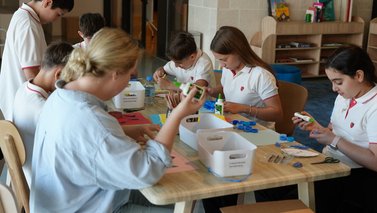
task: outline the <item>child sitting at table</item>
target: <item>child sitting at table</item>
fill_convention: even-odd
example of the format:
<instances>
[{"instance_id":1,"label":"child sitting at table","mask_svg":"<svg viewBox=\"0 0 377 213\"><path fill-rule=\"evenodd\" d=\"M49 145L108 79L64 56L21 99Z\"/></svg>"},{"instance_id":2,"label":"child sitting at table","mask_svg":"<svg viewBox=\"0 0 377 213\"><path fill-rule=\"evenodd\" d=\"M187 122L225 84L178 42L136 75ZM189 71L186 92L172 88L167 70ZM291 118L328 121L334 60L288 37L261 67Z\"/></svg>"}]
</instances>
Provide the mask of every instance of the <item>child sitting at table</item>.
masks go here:
<instances>
[{"instance_id":1,"label":"child sitting at table","mask_svg":"<svg viewBox=\"0 0 377 213\"><path fill-rule=\"evenodd\" d=\"M222 70L221 84L213 88L206 88L212 97L218 97L219 92L225 98L224 107L224 112L236 113L240 113L251 119L255 120L267 128L274 129L275 122L282 118L283 113L275 77L271 70L270 66L257 56L252 50L244 34L237 28L229 26L222 26L216 33L211 43L210 47L215 57L220 63Z\"/></svg>"},{"instance_id":2,"label":"child sitting at table","mask_svg":"<svg viewBox=\"0 0 377 213\"><path fill-rule=\"evenodd\" d=\"M229 26L222 26L216 33L211 43L210 47L215 57L220 63L223 68L221 80L221 84L214 88L207 88L208 93L213 97L217 97L219 93L225 97L224 108L224 112L236 113L240 113L249 118L254 120L268 128L274 129L274 122L282 118L282 109L275 78L270 67L253 52L244 34L239 29ZM237 195L229 195L220 197L204 199L202 204L207 212L220 212L219 208L232 205L236 205L237 201Z\"/></svg>"},{"instance_id":3,"label":"child sitting at table","mask_svg":"<svg viewBox=\"0 0 377 213\"><path fill-rule=\"evenodd\" d=\"M41 64L41 68L36 77L26 82L17 90L14 102L13 121L20 132L25 146L26 156L26 160L23 169L29 187L31 183L31 164L34 140L34 135L40 113L47 98L55 89L55 83L59 78L61 72L68 60L69 55L73 49L71 45L65 42L64 42L50 44L44 53Z\"/></svg>"},{"instance_id":4,"label":"child sitting at table","mask_svg":"<svg viewBox=\"0 0 377 213\"><path fill-rule=\"evenodd\" d=\"M191 33L185 32L178 32L170 43L167 55L171 60L164 66L157 69L153 75L154 80L158 83L161 89L165 89L178 90L178 89L165 75L175 76L176 80L181 83L194 83L199 86L215 86L215 79L214 75L212 62L208 55L201 50L197 48L195 41Z\"/></svg>"},{"instance_id":5,"label":"child sitting at table","mask_svg":"<svg viewBox=\"0 0 377 213\"><path fill-rule=\"evenodd\" d=\"M334 102L334 107L328 127L323 127L317 122L307 122L298 117L292 117L293 122L298 125L301 129L310 131L310 137L315 139L326 147L322 150L324 154L337 159L351 167L351 173L349 176L315 182L315 190L316 212L377 212L377 195L376 191L377 187L377 88L377 78L374 65L366 51L359 47L355 46L340 47L329 57L325 66L325 71L327 76L332 83L332 89L339 94ZM307 112L302 112L306 115L310 116Z\"/></svg>"},{"instance_id":6,"label":"child sitting at table","mask_svg":"<svg viewBox=\"0 0 377 213\"><path fill-rule=\"evenodd\" d=\"M94 34L105 26L105 21L101 14L97 13L85 13L80 16L79 21L79 30L78 32L79 36L84 40L81 42L73 45L74 48L86 48Z\"/></svg>"},{"instance_id":7,"label":"child sitting at table","mask_svg":"<svg viewBox=\"0 0 377 213\"><path fill-rule=\"evenodd\" d=\"M85 49L81 48L74 49L67 64L62 72L61 80L56 83L57 89L50 95L41 113L35 136L34 151L32 162L33 168L30 201L31 212L136 212L162 210L158 207L129 202L132 196L131 189L139 189L153 185L163 176L166 169L172 165L172 160L170 154L180 121L184 117L197 111L205 101L205 97L199 100L193 98L197 90L193 89L172 112L169 117L156 135L149 129L142 129L125 134L122 128L114 117L107 112L104 102L121 92L128 84L131 74L135 72L141 51L137 43L126 33L119 29L103 28L94 35L89 46ZM150 138L143 149L136 141L146 133Z\"/></svg>"}]
</instances>

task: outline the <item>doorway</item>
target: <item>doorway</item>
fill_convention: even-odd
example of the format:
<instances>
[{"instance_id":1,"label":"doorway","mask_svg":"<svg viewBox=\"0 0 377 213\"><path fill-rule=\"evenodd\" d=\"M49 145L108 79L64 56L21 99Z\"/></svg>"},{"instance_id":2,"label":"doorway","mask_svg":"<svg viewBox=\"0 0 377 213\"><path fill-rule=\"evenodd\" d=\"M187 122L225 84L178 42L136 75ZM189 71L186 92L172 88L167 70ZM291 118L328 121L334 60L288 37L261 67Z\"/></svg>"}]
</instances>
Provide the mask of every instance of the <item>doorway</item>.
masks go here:
<instances>
[{"instance_id":1,"label":"doorway","mask_svg":"<svg viewBox=\"0 0 377 213\"><path fill-rule=\"evenodd\" d=\"M156 56L167 60L166 53L167 47L173 33L177 31L187 31L188 9L188 0L110 0L112 1L104 0L104 16L106 20L110 20L107 26L115 27L119 26L124 30L129 33L140 42L141 46L144 47L146 52L152 56ZM121 21L120 25L116 20L120 19Z\"/></svg>"}]
</instances>

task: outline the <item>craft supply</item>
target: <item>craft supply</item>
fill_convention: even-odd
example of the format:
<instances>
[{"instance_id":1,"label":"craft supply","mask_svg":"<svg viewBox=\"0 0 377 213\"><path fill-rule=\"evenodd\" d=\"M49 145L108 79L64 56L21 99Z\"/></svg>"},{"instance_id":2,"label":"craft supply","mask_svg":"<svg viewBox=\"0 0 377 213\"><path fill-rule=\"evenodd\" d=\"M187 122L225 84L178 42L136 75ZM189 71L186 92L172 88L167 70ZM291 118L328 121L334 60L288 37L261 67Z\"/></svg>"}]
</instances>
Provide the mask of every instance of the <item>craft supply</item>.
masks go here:
<instances>
[{"instance_id":1,"label":"craft supply","mask_svg":"<svg viewBox=\"0 0 377 213\"><path fill-rule=\"evenodd\" d=\"M300 118L305 121L309 122L313 122L316 121L312 118L306 115L303 115L297 112L295 112L294 115L295 116Z\"/></svg>"},{"instance_id":2,"label":"craft supply","mask_svg":"<svg viewBox=\"0 0 377 213\"><path fill-rule=\"evenodd\" d=\"M224 113L224 99L222 99L221 94L222 93L219 93L218 98L215 104L215 114L218 114L223 115Z\"/></svg>"},{"instance_id":3,"label":"craft supply","mask_svg":"<svg viewBox=\"0 0 377 213\"><path fill-rule=\"evenodd\" d=\"M337 159L330 157L326 157L325 160L318 162L310 163L313 164L327 164L337 163L341 162Z\"/></svg>"},{"instance_id":4,"label":"craft supply","mask_svg":"<svg viewBox=\"0 0 377 213\"><path fill-rule=\"evenodd\" d=\"M304 166L303 165L301 162L296 162L291 165L296 168L300 168Z\"/></svg>"},{"instance_id":5,"label":"craft supply","mask_svg":"<svg viewBox=\"0 0 377 213\"><path fill-rule=\"evenodd\" d=\"M204 88L192 83L186 83L174 82L175 85L181 89L183 94L186 96L188 95L192 87L196 87L197 91L195 95L194 94L194 98L199 100L204 94L205 89Z\"/></svg>"},{"instance_id":6,"label":"craft supply","mask_svg":"<svg viewBox=\"0 0 377 213\"><path fill-rule=\"evenodd\" d=\"M319 153L317 152L307 150L292 148L284 148L280 150L284 151L283 152L289 155L296 157L314 157L319 155Z\"/></svg>"}]
</instances>

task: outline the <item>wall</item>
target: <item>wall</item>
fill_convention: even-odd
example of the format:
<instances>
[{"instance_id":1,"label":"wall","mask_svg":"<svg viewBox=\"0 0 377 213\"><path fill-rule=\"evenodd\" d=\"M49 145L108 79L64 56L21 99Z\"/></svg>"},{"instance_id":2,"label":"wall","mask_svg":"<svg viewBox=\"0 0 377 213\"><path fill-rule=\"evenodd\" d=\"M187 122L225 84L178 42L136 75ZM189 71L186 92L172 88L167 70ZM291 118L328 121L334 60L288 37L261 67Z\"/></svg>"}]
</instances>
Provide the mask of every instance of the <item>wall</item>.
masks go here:
<instances>
[{"instance_id":1,"label":"wall","mask_svg":"<svg viewBox=\"0 0 377 213\"><path fill-rule=\"evenodd\" d=\"M75 0L75 4L73 10L62 17L75 17L73 16L79 17L81 14L89 12L95 13L97 12L103 15L103 0ZM55 36L59 36L62 34L61 27L61 19L59 19L52 24L52 35Z\"/></svg>"},{"instance_id":2,"label":"wall","mask_svg":"<svg viewBox=\"0 0 377 213\"><path fill-rule=\"evenodd\" d=\"M268 7L267 0L189 0L188 31L198 31L203 33L203 41L202 39L203 50L208 53L211 58L214 59L209 49L209 46L216 31L219 27L226 25L232 25L241 29L249 40L256 32L260 31L261 27L260 23L262 18L268 15ZM372 9L373 0L354 0L353 9L353 15L362 17L366 24L365 36L367 36ZM309 0L285 0L290 6L291 20L303 20L306 9L315 1ZM336 16L339 17L340 0L334 0L334 5Z\"/></svg>"}]
</instances>

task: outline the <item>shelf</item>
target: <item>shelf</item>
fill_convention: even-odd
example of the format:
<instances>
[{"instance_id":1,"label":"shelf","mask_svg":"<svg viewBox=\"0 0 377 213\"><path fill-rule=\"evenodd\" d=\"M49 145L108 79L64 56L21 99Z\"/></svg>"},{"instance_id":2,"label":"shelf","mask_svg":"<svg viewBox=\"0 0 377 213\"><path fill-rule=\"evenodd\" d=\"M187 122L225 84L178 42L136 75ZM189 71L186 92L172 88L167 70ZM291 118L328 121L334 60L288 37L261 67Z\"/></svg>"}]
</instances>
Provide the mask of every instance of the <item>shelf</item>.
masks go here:
<instances>
[{"instance_id":1,"label":"shelf","mask_svg":"<svg viewBox=\"0 0 377 213\"><path fill-rule=\"evenodd\" d=\"M325 77L324 64L322 58L327 58L332 54L334 50L345 44L352 44L362 47L364 28L364 21L359 17L353 17L352 22L344 22L336 21L332 22L308 23L301 21L278 22L272 17L267 16L262 19L261 27L261 31L256 34L252 39L251 45L253 50L266 62L270 64L283 64L297 66L302 72L302 78ZM302 43L311 45L311 47L296 48L288 46L293 42ZM289 58L304 58L313 59L313 61L297 62L288 62ZM374 44L377 50L377 27L376 28ZM277 59L286 59L288 61L276 63ZM276 45L288 45L285 49ZM335 46L323 46L332 44ZM376 61L377 59L377 51L376 52Z\"/></svg>"},{"instance_id":2,"label":"shelf","mask_svg":"<svg viewBox=\"0 0 377 213\"><path fill-rule=\"evenodd\" d=\"M288 51L303 50L317 50L320 48L316 47L310 47L308 48L277 48L274 50L279 51Z\"/></svg>"}]
</instances>

